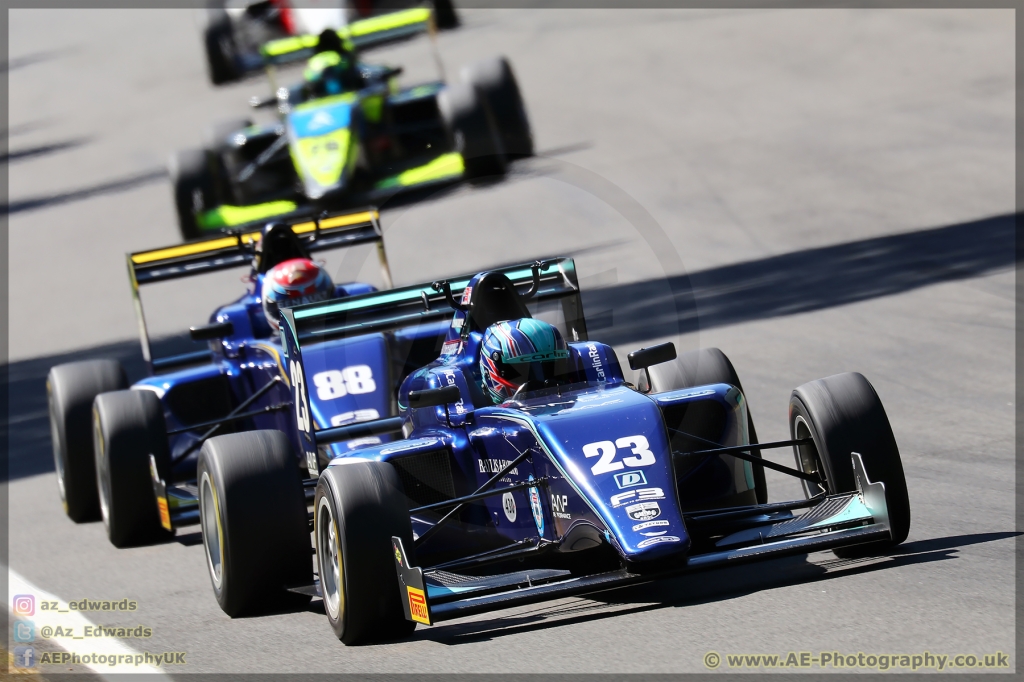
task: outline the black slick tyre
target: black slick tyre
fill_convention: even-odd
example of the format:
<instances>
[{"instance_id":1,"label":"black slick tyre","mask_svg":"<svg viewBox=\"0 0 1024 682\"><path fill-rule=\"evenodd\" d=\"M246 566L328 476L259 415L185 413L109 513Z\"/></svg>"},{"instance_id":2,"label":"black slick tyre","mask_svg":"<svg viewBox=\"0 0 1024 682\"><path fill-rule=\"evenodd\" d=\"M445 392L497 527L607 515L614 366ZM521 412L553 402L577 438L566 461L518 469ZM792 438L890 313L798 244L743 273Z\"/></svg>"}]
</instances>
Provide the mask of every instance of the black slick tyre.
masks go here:
<instances>
[{"instance_id":1,"label":"black slick tyre","mask_svg":"<svg viewBox=\"0 0 1024 682\"><path fill-rule=\"evenodd\" d=\"M903 542L909 533L911 517L908 492L898 447L885 411L875 390L865 377L858 373L844 373L805 383L793 391L789 407L790 430L793 439L812 438L812 443L794 447L798 469L808 473L819 472L824 478L830 495L856 491L856 486L851 459L852 452L860 453L868 479L884 483L892 540L833 550L840 557L857 556L884 551Z\"/></svg>"},{"instance_id":2,"label":"black slick tyre","mask_svg":"<svg viewBox=\"0 0 1024 682\"><path fill-rule=\"evenodd\" d=\"M51 433L58 488L65 511L72 520L80 523L101 518L97 489L92 436L92 408L95 397L102 393L121 390L129 386L123 367L115 360L90 360L59 365L51 368L46 382Z\"/></svg>"},{"instance_id":3,"label":"black slick tyre","mask_svg":"<svg viewBox=\"0 0 1024 682\"><path fill-rule=\"evenodd\" d=\"M215 437L205 442L199 454L197 476L203 546L215 596L224 613L234 617L290 608L300 608L309 602L310 596L290 592L285 588L312 585L313 581L307 510L299 469L287 436L280 431L264 430Z\"/></svg>"},{"instance_id":4,"label":"black slick tyre","mask_svg":"<svg viewBox=\"0 0 1024 682\"><path fill-rule=\"evenodd\" d=\"M173 197L178 220L180 234L183 240L190 241L200 238L203 234L197 221L197 214L216 206L216 178L211 168L210 155L206 150L194 149L180 151L174 154L169 161L168 170L173 186Z\"/></svg>"},{"instance_id":5,"label":"black slick tyre","mask_svg":"<svg viewBox=\"0 0 1024 682\"><path fill-rule=\"evenodd\" d=\"M460 23L456 10L451 0L433 0L433 5L435 21L437 28L443 30L453 29L458 27Z\"/></svg>"},{"instance_id":6,"label":"black slick tyre","mask_svg":"<svg viewBox=\"0 0 1024 682\"><path fill-rule=\"evenodd\" d=\"M408 636L415 629L415 623L405 619L402 593L395 569L391 537L400 537L408 553L414 550L406 496L400 479L393 466L385 462L367 461L328 467L321 475L317 486L314 535L316 542L321 589L328 618L337 637L347 645L352 645L397 639Z\"/></svg>"},{"instance_id":7,"label":"black slick tyre","mask_svg":"<svg viewBox=\"0 0 1024 682\"><path fill-rule=\"evenodd\" d=\"M119 548L156 541L168 536L161 524L152 482L149 455L154 455L159 477L166 479L170 472L170 456L162 407L155 393L145 390L123 390L98 395L93 403L93 437L97 483L102 517L110 542Z\"/></svg>"},{"instance_id":8,"label":"black slick tyre","mask_svg":"<svg viewBox=\"0 0 1024 682\"><path fill-rule=\"evenodd\" d=\"M208 21L204 31L204 44L207 61L208 75L212 84L219 85L237 80L242 76L236 60L236 49L233 25L227 12L222 9L210 9L208 16Z\"/></svg>"},{"instance_id":9,"label":"black slick tyre","mask_svg":"<svg viewBox=\"0 0 1024 682\"><path fill-rule=\"evenodd\" d=\"M650 379L650 393L658 393L712 384L725 383L736 387L743 393L742 384L731 362L719 348L702 348L679 354L674 361L649 367ZM764 504L768 502L768 495L764 467L756 465L752 467L757 503ZM749 442L754 445L758 442L751 411L748 402L747 409ZM645 376L641 372L641 389L645 388ZM756 450L751 453L760 459L761 453Z\"/></svg>"},{"instance_id":10,"label":"black slick tyre","mask_svg":"<svg viewBox=\"0 0 1024 682\"><path fill-rule=\"evenodd\" d=\"M487 102L471 84L460 83L447 86L438 93L437 101L442 120L449 135L452 147L462 155L467 176L474 179L504 175L507 164L494 117Z\"/></svg>"},{"instance_id":11,"label":"black slick tyre","mask_svg":"<svg viewBox=\"0 0 1024 682\"><path fill-rule=\"evenodd\" d=\"M463 81L471 84L487 103L493 117L506 160L510 160L532 156L534 151L532 134L525 106L514 74L506 57L494 57L462 67L461 76Z\"/></svg>"}]
</instances>

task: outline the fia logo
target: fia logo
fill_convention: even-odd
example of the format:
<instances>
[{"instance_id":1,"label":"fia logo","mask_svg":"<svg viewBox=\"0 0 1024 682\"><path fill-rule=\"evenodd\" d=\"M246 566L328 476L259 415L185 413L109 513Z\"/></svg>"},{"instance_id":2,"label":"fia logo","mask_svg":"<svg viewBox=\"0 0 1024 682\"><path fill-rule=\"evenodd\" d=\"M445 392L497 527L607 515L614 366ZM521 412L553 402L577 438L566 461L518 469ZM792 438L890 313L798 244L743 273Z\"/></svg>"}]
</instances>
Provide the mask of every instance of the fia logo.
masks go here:
<instances>
[{"instance_id":1,"label":"fia logo","mask_svg":"<svg viewBox=\"0 0 1024 682\"><path fill-rule=\"evenodd\" d=\"M629 471L621 473L615 475L614 478L619 489L623 489L641 485L646 485L647 482L643 471Z\"/></svg>"},{"instance_id":2,"label":"fia logo","mask_svg":"<svg viewBox=\"0 0 1024 682\"><path fill-rule=\"evenodd\" d=\"M538 532L539 537L543 537L544 533L544 516L538 489L532 485L528 490L531 509ZM527 477L529 482L535 481L532 474Z\"/></svg>"}]
</instances>

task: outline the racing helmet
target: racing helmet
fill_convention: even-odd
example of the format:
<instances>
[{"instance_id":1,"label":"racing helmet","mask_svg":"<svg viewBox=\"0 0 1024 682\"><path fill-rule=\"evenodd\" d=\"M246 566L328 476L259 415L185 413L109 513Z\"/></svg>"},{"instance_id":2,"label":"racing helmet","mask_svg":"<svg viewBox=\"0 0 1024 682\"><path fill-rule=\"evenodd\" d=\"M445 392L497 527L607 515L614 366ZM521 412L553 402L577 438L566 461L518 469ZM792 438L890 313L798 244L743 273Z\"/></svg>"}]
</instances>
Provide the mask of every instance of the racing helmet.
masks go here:
<instances>
[{"instance_id":1,"label":"racing helmet","mask_svg":"<svg viewBox=\"0 0 1024 682\"><path fill-rule=\"evenodd\" d=\"M524 318L516 320L496 322L485 330L481 344L480 368L485 392L497 404L512 397L519 388L529 381L546 382L555 378L555 361L567 359L570 354L567 346L560 332L550 324L531 318Z\"/></svg>"},{"instance_id":2,"label":"racing helmet","mask_svg":"<svg viewBox=\"0 0 1024 682\"><path fill-rule=\"evenodd\" d=\"M352 53L330 50L317 53L308 60L304 75L307 86L314 95L321 97L340 94L346 91L357 89L360 85Z\"/></svg>"},{"instance_id":3,"label":"racing helmet","mask_svg":"<svg viewBox=\"0 0 1024 682\"><path fill-rule=\"evenodd\" d=\"M261 295L263 309L269 324L275 332L279 330L278 312L282 309L331 298L334 294L334 285L330 277L323 268L308 258L294 258L283 262L270 269L264 277Z\"/></svg>"}]
</instances>

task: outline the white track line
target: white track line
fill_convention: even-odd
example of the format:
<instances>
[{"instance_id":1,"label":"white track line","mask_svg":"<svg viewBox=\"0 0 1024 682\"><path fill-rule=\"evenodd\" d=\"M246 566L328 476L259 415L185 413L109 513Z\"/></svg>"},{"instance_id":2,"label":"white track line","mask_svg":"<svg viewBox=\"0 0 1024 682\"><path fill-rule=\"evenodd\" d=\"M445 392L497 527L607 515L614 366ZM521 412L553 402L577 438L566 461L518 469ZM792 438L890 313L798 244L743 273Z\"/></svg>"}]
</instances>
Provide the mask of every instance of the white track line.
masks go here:
<instances>
[{"instance_id":1,"label":"white track line","mask_svg":"<svg viewBox=\"0 0 1024 682\"><path fill-rule=\"evenodd\" d=\"M127 646L119 639L103 637L63 638L43 639L40 633L44 627L68 629L72 628L75 635L83 635L88 627L97 626L79 611L68 608L68 602L36 586L12 570L8 570L9 582L7 609L13 619L30 621L34 624L35 642L46 641L66 651L84 657L79 663L105 678L115 679L120 676L110 673L148 673L170 680L165 670L144 662L145 655ZM21 616L13 611L13 601L17 595L29 595L34 597L34 614ZM43 652L36 651L36 670L41 674L64 672L67 666L37 664ZM131 657L131 663L119 662L114 666L91 661L93 654L107 657L116 656ZM12 629L8 645L13 652L14 648L33 644L13 641L14 633ZM58 611L40 609L43 602L57 602ZM124 622L125 611L106 611L99 614L117 615L119 621ZM134 662L137 656L141 656L143 661L137 666ZM90 661L83 660L88 654Z\"/></svg>"}]
</instances>

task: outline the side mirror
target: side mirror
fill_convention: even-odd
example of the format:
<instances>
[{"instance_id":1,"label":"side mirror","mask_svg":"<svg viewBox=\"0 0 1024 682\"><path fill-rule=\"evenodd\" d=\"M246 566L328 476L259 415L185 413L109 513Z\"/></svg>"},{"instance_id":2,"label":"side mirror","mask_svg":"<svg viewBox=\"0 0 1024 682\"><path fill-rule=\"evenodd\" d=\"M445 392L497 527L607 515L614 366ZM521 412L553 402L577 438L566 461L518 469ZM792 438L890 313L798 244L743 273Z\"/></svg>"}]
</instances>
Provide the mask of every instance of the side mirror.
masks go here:
<instances>
[{"instance_id":1,"label":"side mirror","mask_svg":"<svg viewBox=\"0 0 1024 682\"><path fill-rule=\"evenodd\" d=\"M203 341L220 339L233 334L233 324L229 321L224 322L218 322L201 326L190 328L190 335L193 341Z\"/></svg>"},{"instance_id":2,"label":"side mirror","mask_svg":"<svg viewBox=\"0 0 1024 682\"><path fill-rule=\"evenodd\" d=\"M457 386L452 385L439 388L427 389L415 391L410 391L408 397L410 408L416 408L433 407L458 402L461 398L461 393Z\"/></svg>"},{"instance_id":3,"label":"side mirror","mask_svg":"<svg viewBox=\"0 0 1024 682\"><path fill-rule=\"evenodd\" d=\"M670 361L678 357L673 343L669 342L646 348L642 348L627 355L631 370L643 370L643 374L640 378L638 389L642 394L651 392L652 383L648 367Z\"/></svg>"},{"instance_id":4,"label":"side mirror","mask_svg":"<svg viewBox=\"0 0 1024 682\"><path fill-rule=\"evenodd\" d=\"M628 354L629 367L634 370L646 369L651 366L668 362L677 358L677 353L673 342L670 342L646 348L642 348Z\"/></svg>"},{"instance_id":5,"label":"side mirror","mask_svg":"<svg viewBox=\"0 0 1024 682\"><path fill-rule=\"evenodd\" d=\"M278 104L278 97L261 98L258 96L252 96L249 100L250 107L255 109L272 107Z\"/></svg>"}]
</instances>

